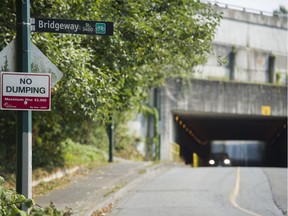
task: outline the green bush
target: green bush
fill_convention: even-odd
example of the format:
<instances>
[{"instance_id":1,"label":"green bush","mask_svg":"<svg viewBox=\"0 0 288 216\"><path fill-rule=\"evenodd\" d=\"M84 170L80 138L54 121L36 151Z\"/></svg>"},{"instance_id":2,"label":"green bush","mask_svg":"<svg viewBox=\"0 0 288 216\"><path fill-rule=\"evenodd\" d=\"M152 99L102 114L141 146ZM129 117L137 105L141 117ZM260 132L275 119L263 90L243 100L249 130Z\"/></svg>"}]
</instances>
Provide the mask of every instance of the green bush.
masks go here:
<instances>
[{"instance_id":1,"label":"green bush","mask_svg":"<svg viewBox=\"0 0 288 216\"><path fill-rule=\"evenodd\" d=\"M4 182L4 178L0 177L0 215L6 216L23 215L27 215L27 213L26 212L19 209L19 206L23 205L28 208L32 207L33 203L34 204L33 200L29 199L26 199L25 196L18 194L14 191L10 189L6 189L3 187L2 186Z\"/></svg>"},{"instance_id":2,"label":"green bush","mask_svg":"<svg viewBox=\"0 0 288 216\"><path fill-rule=\"evenodd\" d=\"M78 143L76 143L70 139L67 139L61 143L62 153L63 159L64 157L64 162L66 167L70 167L78 165L88 165L94 162L102 162L107 161L107 158L104 152L100 150L94 146L87 145L83 145Z\"/></svg>"},{"instance_id":3,"label":"green bush","mask_svg":"<svg viewBox=\"0 0 288 216\"><path fill-rule=\"evenodd\" d=\"M71 210L67 210L63 211L57 210L53 204L49 204L51 205L43 208L40 207L35 205L34 201L32 199L28 199L24 196L20 194L17 194L14 190L10 189L3 188L4 178L0 176L0 215L3 216L65 216L63 215L68 216L72 214ZM22 210L21 211L20 206L24 205L29 211Z\"/></svg>"}]
</instances>

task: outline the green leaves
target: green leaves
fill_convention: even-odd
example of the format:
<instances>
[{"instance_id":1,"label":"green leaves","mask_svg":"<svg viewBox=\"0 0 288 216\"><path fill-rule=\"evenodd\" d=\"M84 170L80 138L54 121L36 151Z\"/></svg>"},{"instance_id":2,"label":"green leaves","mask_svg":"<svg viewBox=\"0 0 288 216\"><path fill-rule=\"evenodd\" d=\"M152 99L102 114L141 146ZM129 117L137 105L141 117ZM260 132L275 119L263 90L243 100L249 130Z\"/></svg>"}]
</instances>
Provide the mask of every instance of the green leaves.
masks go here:
<instances>
[{"instance_id":1,"label":"green leaves","mask_svg":"<svg viewBox=\"0 0 288 216\"><path fill-rule=\"evenodd\" d=\"M96 20L110 21L114 22L114 36L98 36L44 33L31 33L32 42L63 72L64 76L52 90L52 113L33 113L33 158L39 166L48 163L61 165L63 161L61 157L57 157L61 152L58 146L60 142L70 137L81 136L81 127L87 120L105 123L113 111L128 111L142 106L149 96L151 88L163 85L166 79L173 77L190 78L193 67L206 61L207 55L211 50L211 43L216 28L221 18L209 5L197 0L148 0L144 1L126 0L75 0L71 1L59 0L31 0L31 17L39 17L63 19ZM15 37L16 21L15 1L7 0L2 0L0 7L0 50ZM15 126L15 113L5 112L0 115L0 135L1 147L0 156L7 158L11 157L13 150L10 146L15 143L15 135L7 135L6 130L12 131ZM55 159L52 163L48 154ZM11 162L14 158L9 158ZM1 146L5 146L6 150Z\"/></svg>"},{"instance_id":2,"label":"green leaves","mask_svg":"<svg viewBox=\"0 0 288 216\"><path fill-rule=\"evenodd\" d=\"M199 1L169 0L153 0L141 1L127 0L123 1L107 0L75 0L71 1L57 0L47 1L40 0L31 2L31 17L47 17L63 19L101 20L114 22L114 36L93 36L61 34L37 33L32 33L32 40L64 74L64 78L54 89L53 109L61 109L67 115L89 116L94 119L105 121L112 110L122 110L140 106L142 101L146 98L151 88L163 84L166 78L178 76L187 78L191 73L191 68L196 65L204 63L207 55L211 50L210 42L213 38L215 29L219 22L220 17L210 6ZM0 16L6 17L13 22L15 15L15 5L6 0L2 7L8 8L12 15L2 10ZM7 38L4 34L14 35L14 29L4 22L0 29L0 37Z\"/></svg>"},{"instance_id":3,"label":"green leaves","mask_svg":"<svg viewBox=\"0 0 288 216\"><path fill-rule=\"evenodd\" d=\"M59 216L66 215L68 216L72 214L71 210L67 209L63 211L57 210L53 204L52 203L48 206L46 206L42 208L38 206L34 206L36 205L32 199L28 199L24 196L20 194L17 194L14 190L3 187L4 180L0 175L0 215L3 216ZM20 209L20 205L24 205L30 211L25 211Z\"/></svg>"},{"instance_id":4,"label":"green leaves","mask_svg":"<svg viewBox=\"0 0 288 216\"><path fill-rule=\"evenodd\" d=\"M166 78L178 76L183 77L188 77L193 66L203 63L211 49L210 45L215 29L219 21L219 16L209 6L197 1L150 0L143 2L129 0L121 1L108 1L100 0L95 3L87 0L68 2L57 0L53 6L47 3L52 8L49 12L52 17L63 17L71 19L73 15L70 11L78 11L75 18L83 19L113 21L115 29L113 37L39 34L33 34L33 39L38 46L44 46L46 54L64 73L64 77L57 88L54 96L61 101L61 106L70 107L66 114L77 115L86 115L92 118L106 121L109 114L112 110L120 110L133 108L140 105L147 96L150 89L163 83ZM37 7L32 11L37 12Z\"/></svg>"},{"instance_id":5,"label":"green leaves","mask_svg":"<svg viewBox=\"0 0 288 216\"><path fill-rule=\"evenodd\" d=\"M22 205L22 204L26 206L28 208L32 207L34 205L34 201L31 199L26 199L24 195L18 194L13 190L9 189L5 189L3 186L4 180L5 179L0 176L0 215L7 216L27 216L28 214L24 211L20 210L18 207Z\"/></svg>"}]
</instances>

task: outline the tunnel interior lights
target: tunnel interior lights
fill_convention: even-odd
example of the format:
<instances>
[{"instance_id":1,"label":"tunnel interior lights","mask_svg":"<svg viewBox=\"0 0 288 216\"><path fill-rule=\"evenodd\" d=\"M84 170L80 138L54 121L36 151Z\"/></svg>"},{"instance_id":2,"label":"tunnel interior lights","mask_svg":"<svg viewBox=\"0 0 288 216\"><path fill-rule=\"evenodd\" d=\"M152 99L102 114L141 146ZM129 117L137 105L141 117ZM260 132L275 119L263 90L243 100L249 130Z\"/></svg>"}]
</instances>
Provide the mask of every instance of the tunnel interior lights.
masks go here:
<instances>
[{"instance_id":1,"label":"tunnel interior lights","mask_svg":"<svg viewBox=\"0 0 288 216\"><path fill-rule=\"evenodd\" d=\"M179 120L179 116L176 115L175 118L176 122L180 121Z\"/></svg>"},{"instance_id":2,"label":"tunnel interior lights","mask_svg":"<svg viewBox=\"0 0 288 216\"><path fill-rule=\"evenodd\" d=\"M192 129L187 126L184 122L184 121L179 118L180 117L176 115L175 117L175 121L178 122L179 125L182 126L183 129L195 140L200 144L203 145L205 145L209 142L205 141L204 141L199 138L194 134L196 133L193 133Z\"/></svg>"}]
</instances>

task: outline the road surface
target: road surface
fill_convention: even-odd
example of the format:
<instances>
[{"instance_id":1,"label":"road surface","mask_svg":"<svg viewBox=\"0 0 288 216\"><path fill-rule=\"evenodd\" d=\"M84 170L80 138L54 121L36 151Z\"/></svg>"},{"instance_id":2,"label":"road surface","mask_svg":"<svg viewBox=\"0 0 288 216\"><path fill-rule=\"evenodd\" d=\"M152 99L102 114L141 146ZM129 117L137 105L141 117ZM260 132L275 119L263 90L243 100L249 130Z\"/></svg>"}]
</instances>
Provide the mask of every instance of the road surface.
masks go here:
<instances>
[{"instance_id":1,"label":"road surface","mask_svg":"<svg viewBox=\"0 0 288 216\"><path fill-rule=\"evenodd\" d=\"M115 205L113 210L110 215L115 216L173 216L177 215L190 216L221 216L225 215L234 216L242 216L247 215L260 216L277 216L285 215L287 208L287 169L241 168L234 167L224 168L198 168L194 169L190 167L175 167L169 171L143 184L131 191L121 200Z\"/></svg>"}]
</instances>

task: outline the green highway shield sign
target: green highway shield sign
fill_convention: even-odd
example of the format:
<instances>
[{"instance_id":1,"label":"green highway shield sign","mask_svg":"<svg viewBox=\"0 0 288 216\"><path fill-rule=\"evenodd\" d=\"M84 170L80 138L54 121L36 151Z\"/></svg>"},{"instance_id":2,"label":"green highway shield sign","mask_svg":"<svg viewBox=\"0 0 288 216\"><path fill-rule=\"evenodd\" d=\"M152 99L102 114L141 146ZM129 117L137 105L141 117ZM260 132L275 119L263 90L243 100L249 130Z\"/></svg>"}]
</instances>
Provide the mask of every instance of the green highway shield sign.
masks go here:
<instances>
[{"instance_id":1,"label":"green highway shield sign","mask_svg":"<svg viewBox=\"0 0 288 216\"><path fill-rule=\"evenodd\" d=\"M62 33L76 34L97 35L105 35L109 36L113 35L113 22L95 21L72 20L57 19L39 18L38 18L31 18L31 31L34 32L41 32Z\"/></svg>"}]
</instances>

